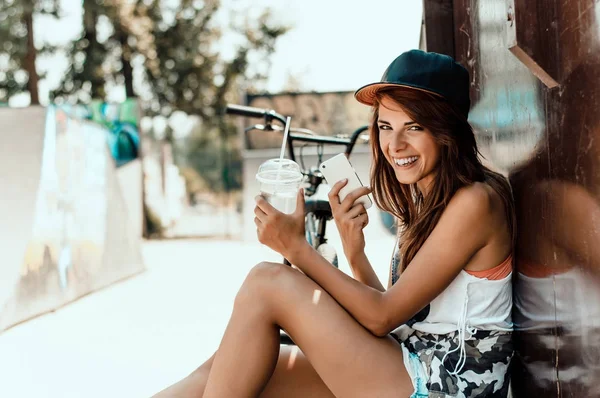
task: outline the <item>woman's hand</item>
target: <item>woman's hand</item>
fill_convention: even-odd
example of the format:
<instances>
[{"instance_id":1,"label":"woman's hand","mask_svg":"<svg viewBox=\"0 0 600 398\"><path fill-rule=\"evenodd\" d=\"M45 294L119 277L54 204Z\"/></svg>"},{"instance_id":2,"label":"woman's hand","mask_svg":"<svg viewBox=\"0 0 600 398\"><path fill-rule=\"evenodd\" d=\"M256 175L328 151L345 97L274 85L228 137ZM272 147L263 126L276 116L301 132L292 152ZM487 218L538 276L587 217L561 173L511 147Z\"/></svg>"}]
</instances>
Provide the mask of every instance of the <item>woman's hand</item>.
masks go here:
<instances>
[{"instance_id":1,"label":"woman's hand","mask_svg":"<svg viewBox=\"0 0 600 398\"><path fill-rule=\"evenodd\" d=\"M334 219L340 234L345 254L349 261L364 253L365 243L363 229L368 224L369 220L366 210L361 203L355 205L354 202L359 198L370 193L371 189L367 187L362 187L355 190L348 194L340 204L339 192L347 183L347 178L334 184L328 195Z\"/></svg>"},{"instance_id":2,"label":"woman's hand","mask_svg":"<svg viewBox=\"0 0 600 398\"><path fill-rule=\"evenodd\" d=\"M305 236L304 207L304 194L303 189L300 189L297 196L296 209L294 213L290 214L286 214L279 211L269 204L265 198L259 195L255 198L256 202L256 206L254 210L255 216L254 221L257 227L257 234L259 242L269 247L279 253L286 258L295 250L298 250L302 244L306 243Z\"/></svg>"}]
</instances>

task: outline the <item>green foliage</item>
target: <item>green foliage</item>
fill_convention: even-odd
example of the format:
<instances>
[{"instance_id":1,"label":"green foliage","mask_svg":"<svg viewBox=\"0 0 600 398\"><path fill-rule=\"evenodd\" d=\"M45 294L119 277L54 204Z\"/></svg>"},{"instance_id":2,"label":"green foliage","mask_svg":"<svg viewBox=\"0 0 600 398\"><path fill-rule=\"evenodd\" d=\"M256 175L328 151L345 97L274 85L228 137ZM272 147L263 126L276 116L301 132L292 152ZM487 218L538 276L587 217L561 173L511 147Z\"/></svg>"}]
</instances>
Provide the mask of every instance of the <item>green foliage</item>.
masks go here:
<instances>
[{"instance_id":1,"label":"green foliage","mask_svg":"<svg viewBox=\"0 0 600 398\"><path fill-rule=\"evenodd\" d=\"M111 2L103 0L83 0L82 31L81 36L65 46L69 62L67 70L57 88L51 92L51 100L62 99L72 103L88 103L94 99L104 100L106 94L106 82L112 80L115 74L114 67L114 53L120 49L120 44L116 39L123 29L118 18L118 7ZM113 32L108 39L100 40L98 32L98 26L102 20L110 23Z\"/></svg>"},{"instance_id":2,"label":"green foliage","mask_svg":"<svg viewBox=\"0 0 600 398\"><path fill-rule=\"evenodd\" d=\"M224 107L228 101L234 101L237 80L242 77L255 82L265 78L268 67L267 59L274 50L276 40L288 31L287 27L271 22L271 15L267 10L256 19L244 18L231 27L238 39L238 46L232 59L224 59L218 51L218 42L222 35L222 28L215 25L214 18L221 4L216 0L204 0L201 7L197 7L198 1L182 1L173 8L167 8L154 1L148 9L148 17L152 20L150 36L154 38L155 48L145 60L146 77L151 89L147 112L168 116L176 110L199 116L202 121L202 128L195 131L186 142L185 164L197 170L214 192L228 192L242 188L241 159L236 128L228 124L224 116ZM256 68L249 70L249 57L253 58L253 65L264 65L264 69Z\"/></svg>"},{"instance_id":3,"label":"green foliage","mask_svg":"<svg viewBox=\"0 0 600 398\"><path fill-rule=\"evenodd\" d=\"M270 14L266 12L253 22L246 20L231 28L240 38L236 53L231 60L223 59L218 50L218 42L222 34L222 28L215 24L214 17L220 7L219 0L189 1L180 1L176 7L172 8L161 6L161 2L154 0L148 10L148 16L152 21L150 34L154 39L154 49L145 60L147 82L151 85L152 96L149 100L151 112L167 115L176 110L200 116L204 122L215 122L223 108L226 98L237 78L245 74L247 70L249 55L266 57L273 52L275 41L289 29L270 22ZM245 76L250 79L266 77L257 73L252 76Z\"/></svg>"},{"instance_id":4,"label":"green foliage","mask_svg":"<svg viewBox=\"0 0 600 398\"><path fill-rule=\"evenodd\" d=\"M57 102L88 103L94 99L104 100L110 84L125 86L126 97L139 96L145 114L169 116L176 111L199 116L202 128L189 138L184 158L179 162L195 169L213 190L225 192L241 187L241 160L236 129L227 123L223 111L227 102L236 102L241 77L255 84L265 78L269 67L268 59L274 50L277 39L289 29L273 21L268 10L257 16L252 16L244 10L231 14L231 26L221 26L215 17L222 8L220 0L138 0L125 2L114 0L84 0L81 35L60 49L67 53L68 66L59 85L50 94L51 100ZM0 0L0 103L7 100L13 95L31 89L25 66L26 61L36 63L28 58L27 41L28 32L24 18L30 10L58 15L58 0ZM219 50L224 33L237 44L234 53L227 58ZM59 49L46 46L43 51L53 52ZM203 138L209 135L214 136L210 141ZM169 133L167 140L174 141ZM134 75L140 78L134 82Z\"/></svg>"},{"instance_id":5,"label":"green foliage","mask_svg":"<svg viewBox=\"0 0 600 398\"><path fill-rule=\"evenodd\" d=\"M0 0L0 102L7 102L13 96L27 91L32 88L27 86L31 81L34 85L35 93L31 93L33 98L37 98L37 83L39 78L45 78L40 76L35 67L35 59L37 51L51 52L55 49L47 45L41 49L36 49L31 42L28 47L28 40L34 36L32 21L34 16L43 14L59 17L59 0Z\"/></svg>"},{"instance_id":6,"label":"green foliage","mask_svg":"<svg viewBox=\"0 0 600 398\"><path fill-rule=\"evenodd\" d=\"M225 135L216 126L210 130L204 129L199 129L185 140L185 149L182 157L188 167L195 168L212 192L229 192L238 190L242 188L242 161L239 143L237 136L237 130L230 125L224 123Z\"/></svg>"},{"instance_id":7,"label":"green foliage","mask_svg":"<svg viewBox=\"0 0 600 398\"><path fill-rule=\"evenodd\" d=\"M186 187L186 191L192 202L195 195L211 190L204 178L200 175L196 169L186 166L182 166L184 167L180 167L180 174L184 179Z\"/></svg>"}]
</instances>

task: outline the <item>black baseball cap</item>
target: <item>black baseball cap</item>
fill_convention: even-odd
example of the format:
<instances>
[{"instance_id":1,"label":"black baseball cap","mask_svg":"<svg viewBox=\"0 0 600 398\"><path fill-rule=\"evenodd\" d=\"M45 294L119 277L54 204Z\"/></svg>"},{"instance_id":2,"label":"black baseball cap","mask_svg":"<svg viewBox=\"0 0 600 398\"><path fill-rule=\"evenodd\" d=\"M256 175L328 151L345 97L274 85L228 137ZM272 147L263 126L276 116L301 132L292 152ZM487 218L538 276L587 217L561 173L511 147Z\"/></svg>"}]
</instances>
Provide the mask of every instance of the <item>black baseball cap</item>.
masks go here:
<instances>
[{"instance_id":1,"label":"black baseball cap","mask_svg":"<svg viewBox=\"0 0 600 398\"><path fill-rule=\"evenodd\" d=\"M387 68L379 82L368 84L358 89L354 94L356 99L360 102L367 105L374 105L377 91L386 87L403 87L415 89L439 95L455 106L467 117L470 107L469 89L470 81L468 71L451 57L447 55L419 50L410 50L399 55Z\"/></svg>"}]
</instances>

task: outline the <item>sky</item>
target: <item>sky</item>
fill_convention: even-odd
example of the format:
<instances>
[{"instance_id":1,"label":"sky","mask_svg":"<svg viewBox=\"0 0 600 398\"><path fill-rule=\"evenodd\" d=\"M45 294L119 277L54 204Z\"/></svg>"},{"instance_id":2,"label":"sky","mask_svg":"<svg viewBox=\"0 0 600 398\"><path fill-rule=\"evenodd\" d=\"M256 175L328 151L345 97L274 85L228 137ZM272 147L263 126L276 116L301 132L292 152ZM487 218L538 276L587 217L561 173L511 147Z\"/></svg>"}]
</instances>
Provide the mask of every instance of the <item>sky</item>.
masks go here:
<instances>
[{"instance_id":1,"label":"sky","mask_svg":"<svg viewBox=\"0 0 600 398\"><path fill-rule=\"evenodd\" d=\"M272 58L272 67L267 87L268 91L277 92L284 87L290 73L298 78L305 89L320 91L338 91L353 90L363 85L379 79L390 62L403 51L414 48L418 48L422 15L422 0L230 0L223 3L244 7L250 3L258 7L271 7L277 17L284 23L292 25L293 29L277 41L276 51Z\"/></svg>"},{"instance_id":2,"label":"sky","mask_svg":"<svg viewBox=\"0 0 600 398\"><path fill-rule=\"evenodd\" d=\"M349 91L378 80L389 63L403 51L418 47L422 15L422 2L417 0L222 0L221 20L226 23L229 10L248 10L258 12L267 7L272 9L274 19L293 28L278 40L275 53L271 56L271 67L269 77L265 85L266 90L274 93L284 90L291 75L298 81L302 90L313 91ZM62 0L64 17L58 22L45 18L38 18L35 22L36 36L39 43L42 38L54 44L63 43L77 36L80 31L81 0ZM40 83L40 96L43 103L47 103L48 90L58 83L67 65L65 57L38 58L38 70L48 72L48 81ZM234 42L225 35L220 50L224 56L231 56L234 51ZM115 87L109 94L109 101L120 101L124 99L123 87ZM21 105L27 102L27 96L12 100L11 105Z\"/></svg>"}]
</instances>

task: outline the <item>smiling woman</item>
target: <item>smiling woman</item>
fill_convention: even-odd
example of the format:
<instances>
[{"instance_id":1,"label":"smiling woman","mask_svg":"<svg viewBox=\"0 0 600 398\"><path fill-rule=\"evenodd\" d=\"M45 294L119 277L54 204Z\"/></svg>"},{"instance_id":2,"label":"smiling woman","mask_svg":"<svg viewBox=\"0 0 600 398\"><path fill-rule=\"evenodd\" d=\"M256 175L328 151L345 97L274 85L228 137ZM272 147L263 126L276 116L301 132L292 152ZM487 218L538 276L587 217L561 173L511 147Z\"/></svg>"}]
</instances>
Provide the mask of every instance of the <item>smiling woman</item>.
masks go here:
<instances>
[{"instance_id":1,"label":"smiling woman","mask_svg":"<svg viewBox=\"0 0 600 398\"><path fill-rule=\"evenodd\" d=\"M401 54L387 69L382 80L356 91L357 100L372 107L371 141L373 158L371 181L376 205L398 217L400 231L390 267L390 279L387 290L380 282L366 256L363 229L368 222L366 210L355 201L372 190L363 186L340 200L339 194L346 181L335 183L329 194L331 209L354 278L331 266L304 238L304 204L302 192L297 195L296 213L284 215L258 196L254 213L259 241L285 256L297 269L274 263L260 263L248 275L237 296L231 318L216 354L188 377L159 394L163 397L348 397L507 397L509 381L507 370L512 357L511 284L514 225L510 190L506 179L484 167L480 161L473 132L467 121L469 106L469 78L465 69L448 56L414 50ZM285 330L298 346L291 349L279 346L279 329Z\"/></svg>"},{"instance_id":2,"label":"smiling woman","mask_svg":"<svg viewBox=\"0 0 600 398\"><path fill-rule=\"evenodd\" d=\"M510 188L505 178L484 167L480 161L474 133L467 120L469 105L467 72L448 56L411 51L398 57L386 72L381 82L365 86L357 92L357 100L373 107L371 130L374 163L371 183L378 206L396 216L402 229L392 262L389 292L409 280L416 267L422 261L444 263L444 258L423 255L436 237L443 239L442 226L448 226L447 234L456 234L464 242L452 244L450 235L439 242L449 250L464 248L464 243L473 238L484 219L490 222L491 229L479 229L489 237L471 249L472 256L464 258L460 272L449 283L437 288L436 296L407 322L392 333L403 345L404 354L419 364L416 368L407 367L417 390L419 380L427 380L423 390L461 396L478 396L472 388L475 384L485 397L493 392L505 397L508 390L507 370L512 355L511 330L511 292L512 250L514 239L514 208ZM483 347L489 344L496 354L483 354L476 363L467 353L467 347ZM465 206L463 220L458 216L452 223L447 221L460 206ZM421 289L426 290L442 280L431 274L432 279ZM464 226L469 225L469 218L473 223L473 230L458 233ZM475 296L479 302L475 311L469 303ZM482 220L470 219L481 211ZM422 366L427 370L425 376L418 371ZM492 380L477 375L492 374Z\"/></svg>"},{"instance_id":3,"label":"smiling woman","mask_svg":"<svg viewBox=\"0 0 600 398\"><path fill-rule=\"evenodd\" d=\"M402 184L418 184L420 192L426 192L433 182L440 155L439 147L431 132L414 121L402 108L399 104L404 98L393 98L389 96L395 93L382 96L376 122L379 129L379 146L385 158L393 168L397 179Z\"/></svg>"}]
</instances>

